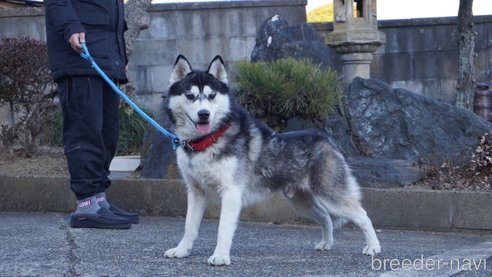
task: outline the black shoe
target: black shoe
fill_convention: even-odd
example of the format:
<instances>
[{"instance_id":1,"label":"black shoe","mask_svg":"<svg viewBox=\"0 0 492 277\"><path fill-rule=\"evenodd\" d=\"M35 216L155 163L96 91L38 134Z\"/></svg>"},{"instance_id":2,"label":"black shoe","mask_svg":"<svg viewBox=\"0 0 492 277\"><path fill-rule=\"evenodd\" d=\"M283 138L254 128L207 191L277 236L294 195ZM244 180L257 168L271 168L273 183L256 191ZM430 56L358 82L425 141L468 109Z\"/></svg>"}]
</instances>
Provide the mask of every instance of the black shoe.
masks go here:
<instances>
[{"instance_id":1,"label":"black shoe","mask_svg":"<svg viewBox=\"0 0 492 277\"><path fill-rule=\"evenodd\" d=\"M131 223L128 219L117 216L111 212L108 208L100 208L96 214L78 214L72 213L70 217L70 227L75 228L87 228L110 229L128 229L131 227Z\"/></svg>"},{"instance_id":2,"label":"black shoe","mask_svg":"<svg viewBox=\"0 0 492 277\"><path fill-rule=\"evenodd\" d=\"M124 218L128 220L132 223L134 224L138 224L139 222L139 215L136 213L131 213L123 210L111 204L109 208L109 209L114 215Z\"/></svg>"}]
</instances>

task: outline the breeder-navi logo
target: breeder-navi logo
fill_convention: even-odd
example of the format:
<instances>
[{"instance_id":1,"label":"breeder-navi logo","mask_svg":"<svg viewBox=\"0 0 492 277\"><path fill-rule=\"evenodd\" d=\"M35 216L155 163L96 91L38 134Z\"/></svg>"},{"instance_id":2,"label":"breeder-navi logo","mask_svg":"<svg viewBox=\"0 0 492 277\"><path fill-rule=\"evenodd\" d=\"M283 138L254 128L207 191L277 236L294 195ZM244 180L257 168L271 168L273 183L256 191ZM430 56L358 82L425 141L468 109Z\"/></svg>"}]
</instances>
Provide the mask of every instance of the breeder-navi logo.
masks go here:
<instances>
[{"instance_id":1,"label":"breeder-navi logo","mask_svg":"<svg viewBox=\"0 0 492 277\"><path fill-rule=\"evenodd\" d=\"M446 271L472 271L487 270L487 259L463 258L442 259L440 258L425 258L422 254L418 259L388 259L390 258L380 259L373 256L371 262L371 270L376 271L387 271L389 270L394 271L398 270L405 271L437 271L441 270Z\"/></svg>"}]
</instances>

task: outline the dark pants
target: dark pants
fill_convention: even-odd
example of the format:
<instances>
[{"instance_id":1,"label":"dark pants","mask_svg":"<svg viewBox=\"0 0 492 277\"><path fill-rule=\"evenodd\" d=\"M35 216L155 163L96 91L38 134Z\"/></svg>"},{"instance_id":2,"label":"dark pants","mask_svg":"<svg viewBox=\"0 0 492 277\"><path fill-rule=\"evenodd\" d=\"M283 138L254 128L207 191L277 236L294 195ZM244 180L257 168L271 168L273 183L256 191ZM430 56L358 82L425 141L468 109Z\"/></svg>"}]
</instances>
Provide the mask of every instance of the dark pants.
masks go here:
<instances>
[{"instance_id":1,"label":"dark pants","mask_svg":"<svg viewBox=\"0 0 492 277\"><path fill-rule=\"evenodd\" d=\"M64 152L66 156L70 175L70 185L78 200L86 198L105 191L110 185L110 180L108 179L110 163L115 155L119 133L119 97L100 77L66 77L58 83L60 103L62 108L63 118L63 132Z\"/></svg>"}]
</instances>

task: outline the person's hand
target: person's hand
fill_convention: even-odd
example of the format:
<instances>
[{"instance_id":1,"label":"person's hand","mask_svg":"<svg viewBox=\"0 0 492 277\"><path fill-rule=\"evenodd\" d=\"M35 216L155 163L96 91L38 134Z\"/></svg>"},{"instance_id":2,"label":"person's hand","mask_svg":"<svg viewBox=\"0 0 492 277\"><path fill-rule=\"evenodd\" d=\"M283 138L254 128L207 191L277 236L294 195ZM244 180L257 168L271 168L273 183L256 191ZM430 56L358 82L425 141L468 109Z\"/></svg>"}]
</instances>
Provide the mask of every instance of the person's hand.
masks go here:
<instances>
[{"instance_id":1,"label":"person's hand","mask_svg":"<svg viewBox=\"0 0 492 277\"><path fill-rule=\"evenodd\" d=\"M78 53L80 53L84 50L83 49L81 45L83 43L85 43L85 33L75 33L73 34L72 34L69 40L70 45L72 49Z\"/></svg>"}]
</instances>

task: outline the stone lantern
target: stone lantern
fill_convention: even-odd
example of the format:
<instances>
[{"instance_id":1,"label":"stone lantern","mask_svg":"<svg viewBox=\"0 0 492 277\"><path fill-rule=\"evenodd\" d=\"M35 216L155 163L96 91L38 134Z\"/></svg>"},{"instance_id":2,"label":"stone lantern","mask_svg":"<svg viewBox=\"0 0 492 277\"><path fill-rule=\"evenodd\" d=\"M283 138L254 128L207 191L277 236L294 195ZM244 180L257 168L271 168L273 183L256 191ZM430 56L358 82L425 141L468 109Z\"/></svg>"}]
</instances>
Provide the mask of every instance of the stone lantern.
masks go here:
<instances>
[{"instance_id":1,"label":"stone lantern","mask_svg":"<svg viewBox=\"0 0 492 277\"><path fill-rule=\"evenodd\" d=\"M376 13L376 0L334 0L334 23L333 21L334 30L326 38L326 43L337 51L340 55L340 59L343 68L344 84L348 84L352 81L354 77L370 78L370 64L373 59L373 54L379 46L385 43L385 34L379 31Z\"/></svg>"}]
</instances>

